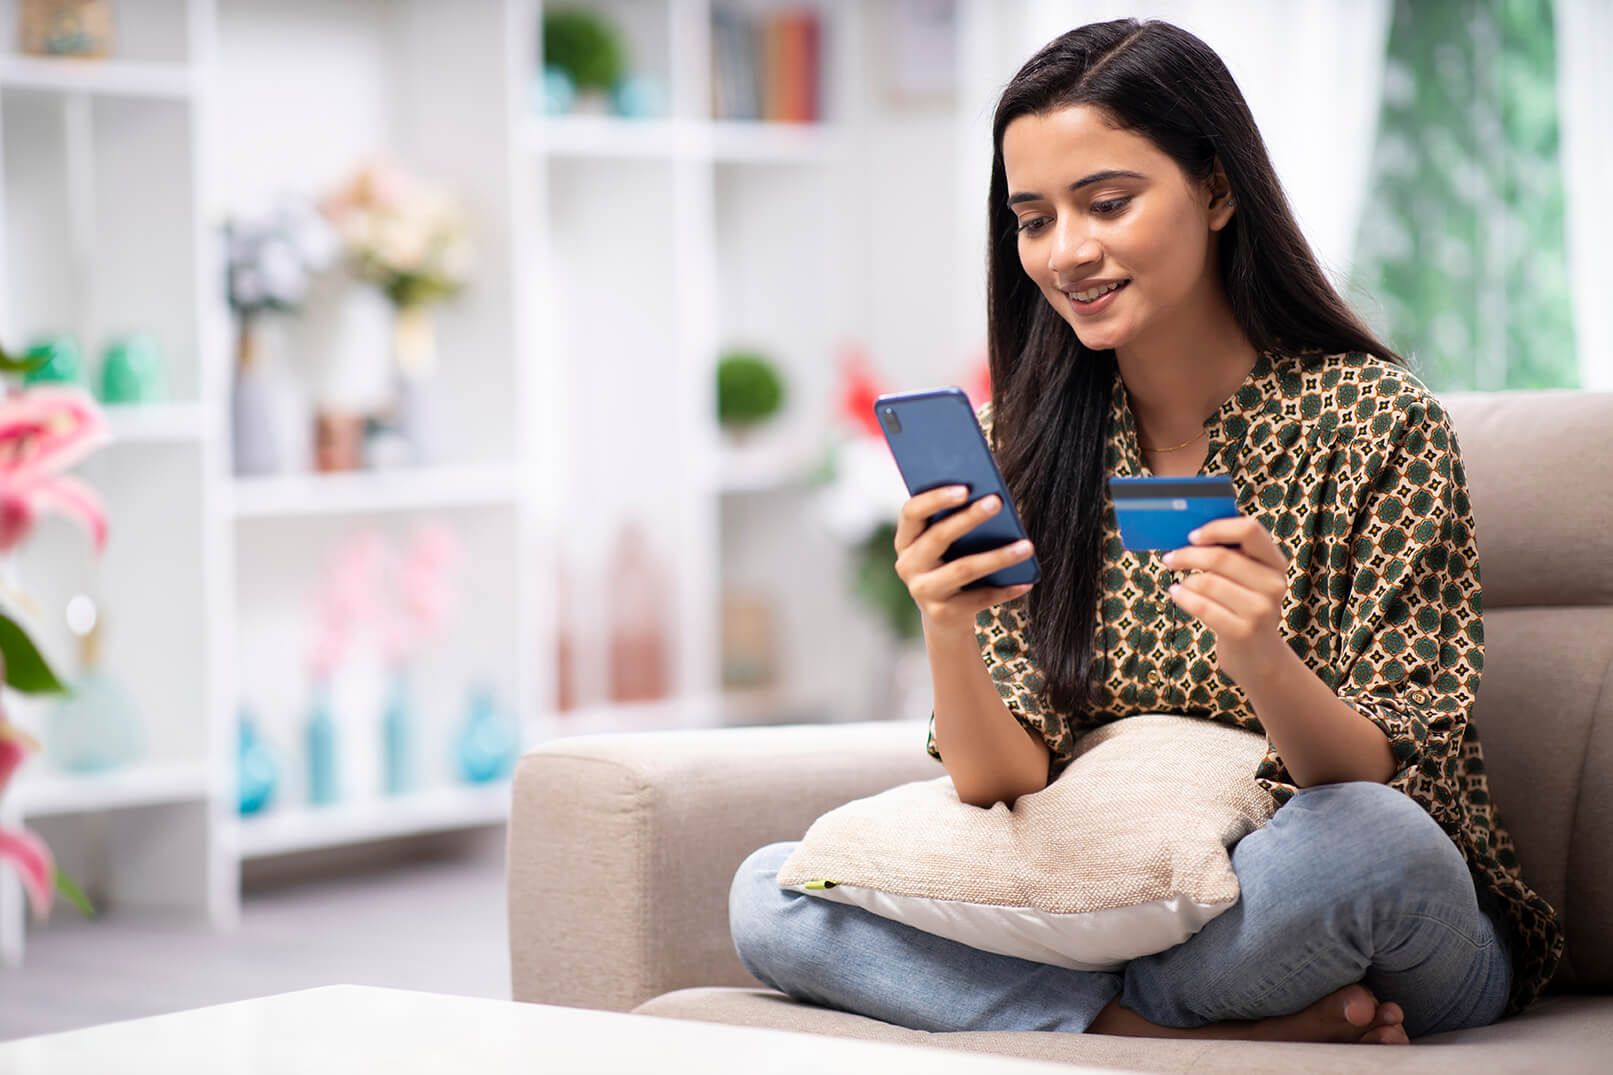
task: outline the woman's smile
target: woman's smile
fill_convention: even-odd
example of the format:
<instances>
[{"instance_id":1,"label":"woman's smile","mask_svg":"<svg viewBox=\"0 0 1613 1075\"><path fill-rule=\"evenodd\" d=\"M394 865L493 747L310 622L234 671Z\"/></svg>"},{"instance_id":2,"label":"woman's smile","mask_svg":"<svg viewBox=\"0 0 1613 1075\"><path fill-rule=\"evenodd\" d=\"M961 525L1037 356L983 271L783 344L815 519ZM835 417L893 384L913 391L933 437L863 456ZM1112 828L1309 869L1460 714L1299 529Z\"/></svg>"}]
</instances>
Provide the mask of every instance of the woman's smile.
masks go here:
<instances>
[{"instance_id":1,"label":"woman's smile","mask_svg":"<svg viewBox=\"0 0 1613 1075\"><path fill-rule=\"evenodd\" d=\"M1130 283L1130 279L1122 281L1117 285L1111 285L1094 298L1084 302L1079 296L1092 293L1088 291L1075 292L1070 290L1065 293L1071 308L1077 316L1092 316L1103 311L1113 304L1120 292Z\"/></svg>"}]
</instances>

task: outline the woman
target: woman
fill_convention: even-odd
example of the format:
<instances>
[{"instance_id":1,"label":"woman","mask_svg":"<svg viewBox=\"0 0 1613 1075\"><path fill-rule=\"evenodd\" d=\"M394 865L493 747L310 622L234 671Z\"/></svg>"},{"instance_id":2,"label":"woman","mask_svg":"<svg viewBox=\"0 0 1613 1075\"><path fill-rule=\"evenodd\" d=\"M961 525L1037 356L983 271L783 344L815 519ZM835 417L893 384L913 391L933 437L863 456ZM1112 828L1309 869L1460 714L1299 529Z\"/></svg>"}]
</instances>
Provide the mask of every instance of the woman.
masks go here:
<instances>
[{"instance_id":1,"label":"woman","mask_svg":"<svg viewBox=\"0 0 1613 1075\"><path fill-rule=\"evenodd\" d=\"M1475 538L1458 444L1440 403L1337 297L1297 228L1245 101L1220 59L1201 40L1167 23L1122 20L1081 27L1051 42L1020 69L998 103L989 207L989 356L994 396L979 415L1041 560L1036 586L966 592L962 585L1032 553L1008 548L942 563L941 551L996 508L982 501L925 530L952 490L929 490L906 503L896 537L897 569L921 610L936 692L928 745L965 801L985 807L1042 789L1070 759L1076 738L1102 723L1145 712L1181 712L1265 733L1269 750L1255 775L1280 808L1231 850L1241 900L1184 943L1110 973L1082 972L988 953L843 905L778 888L775 873L795 844L762 847L742 865L731 890L731 922L739 957L762 981L800 998L927 1030L1046 1029L1120 1034L1387 1043L1488 1023L1529 1004L1552 974L1563 948L1557 913L1522 882L1510 839L1495 819L1471 714L1482 668L1481 594ZM1241 514L1202 526L1189 547L1160 556L1123 549L1106 494L1107 475L1232 474Z\"/></svg>"}]
</instances>

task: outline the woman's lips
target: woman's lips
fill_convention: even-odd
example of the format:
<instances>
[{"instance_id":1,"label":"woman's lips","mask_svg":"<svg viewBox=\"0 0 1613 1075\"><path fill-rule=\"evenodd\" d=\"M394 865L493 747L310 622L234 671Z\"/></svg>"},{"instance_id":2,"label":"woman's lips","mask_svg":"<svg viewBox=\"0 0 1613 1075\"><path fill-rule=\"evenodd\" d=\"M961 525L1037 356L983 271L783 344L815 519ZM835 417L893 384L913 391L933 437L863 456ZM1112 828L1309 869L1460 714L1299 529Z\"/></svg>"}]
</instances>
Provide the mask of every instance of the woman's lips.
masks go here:
<instances>
[{"instance_id":1,"label":"woman's lips","mask_svg":"<svg viewBox=\"0 0 1613 1075\"><path fill-rule=\"evenodd\" d=\"M1115 298L1129 285L1131 280L1127 280L1118 287L1107 292L1091 303L1083 303L1076 300L1072 294L1066 293L1069 305L1076 314L1082 316L1088 316L1101 312L1114 302Z\"/></svg>"}]
</instances>

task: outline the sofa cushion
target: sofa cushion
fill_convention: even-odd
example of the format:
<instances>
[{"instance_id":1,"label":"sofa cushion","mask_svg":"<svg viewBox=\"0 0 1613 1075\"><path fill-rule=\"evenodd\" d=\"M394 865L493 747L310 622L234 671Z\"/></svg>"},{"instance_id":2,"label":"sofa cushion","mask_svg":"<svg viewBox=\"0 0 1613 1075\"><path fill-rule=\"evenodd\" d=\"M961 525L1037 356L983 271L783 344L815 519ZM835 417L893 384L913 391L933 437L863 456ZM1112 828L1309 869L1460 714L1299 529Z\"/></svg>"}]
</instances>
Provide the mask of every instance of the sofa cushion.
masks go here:
<instances>
[{"instance_id":1,"label":"sofa cushion","mask_svg":"<svg viewBox=\"0 0 1613 1075\"><path fill-rule=\"evenodd\" d=\"M1499 822L1515 843L1523 879L1563 916L1566 951L1554 980L1557 985L1613 986L1613 842L1607 835L1613 828L1613 608L1557 608L1485 610L1486 664L1473 718L1483 745L1488 779Z\"/></svg>"},{"instance_id":2,"label":"sofa cushion","mask_svg":"<svg viewBox=\"0 0 1613 1075\"><path fill-rule=\"evenodd\" d=\"M1551 997L1516 1017L1491 1026L1424 1038L1407 1048L1377 1046L1142 1038L1046 1032L926 1032L911 1030L858 1015L803 1003L771 990L712 987L680 990L657 997L633 1009L641 1014L957 1049L1134 1071L1237 1075L1359 1072L1369 1065L1376 1075L1437 1072L1533 1073L1548 1069L1555 1075L1606 1071L1606 1059L1613 1054L1613 997Z\"/></svg>"},{"instance_id":3,"label":"sofa cushion","mask_svg":"<svg viewBox=\"0 0 1613 1075\"><path fill-rule=\"evenodd\" d=\"M1128 960L1178 945L1237 902L1240 890L1226 849L1270 818L1274 802L1252 776L1266 748L1265 736L1191 717L1163 714L1138 716L1099 727L1077 741L1074 759L1047 788L985 809L960 801L949 777L909 783L839 807L816 820L777 873L780 886L837 901L982 950L1079 970L1114 970Z\"/></svg>"},{"instance_id":4,"label":"sofa cushion","mask_svg":"<svg viewBox=\"0 0 1613 1075\"><path fill-rule=\"evenodd\" d=\"M1613 456L1613 392L1525 391L1450 393L1441 397L1459 439L1479 544L1485 609L1555 606L1613 606L1613 493L1613 483L1601 477L1596 464Z\"/></svg>"},{"instance_id":5,"label":"sofa cushion","mask_svg":"<svg viewBox=\"0 0 1613 1075\"><path fill-rule=\"evenodd\" d=\"M1480 553L1486 642L1484 671L1473 718L1480 734L1499 822L1515 842L1524 880L1564 917L1565 950L1554 985L1613 987L1613 812L1613 527L1613 482L1597 480L1586 466L1613 453L1613 393L1569 391L1456 392L1442 397L1461 443Z\"/></svg>"}]
</instances>

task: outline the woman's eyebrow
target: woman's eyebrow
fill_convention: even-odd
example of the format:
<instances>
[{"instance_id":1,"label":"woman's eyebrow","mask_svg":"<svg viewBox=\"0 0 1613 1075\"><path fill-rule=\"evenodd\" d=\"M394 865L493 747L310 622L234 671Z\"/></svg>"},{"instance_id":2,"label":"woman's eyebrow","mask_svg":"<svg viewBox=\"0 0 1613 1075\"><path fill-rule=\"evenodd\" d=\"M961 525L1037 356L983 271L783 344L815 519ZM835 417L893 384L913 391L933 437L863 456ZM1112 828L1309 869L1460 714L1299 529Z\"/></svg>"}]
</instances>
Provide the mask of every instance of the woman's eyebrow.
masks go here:
<instances>
[{"instance_id":1,"label":"woman's eyebrow","mask_svg":"<svg viewBox=\"0 0 1613 1075\"><path fill-rule=\"evenodd\" d=\"M1070 192L1074 192L1085 186L1115 178L1146 179L1144 175L1129 170L1109 169L1093 173L1073 183L1067 188ZM1027 201L1042 200L1043 195L1033 192L1018 192L1010 195L1007 202L1010 206Z\"/></svg>"}]
</instances>

